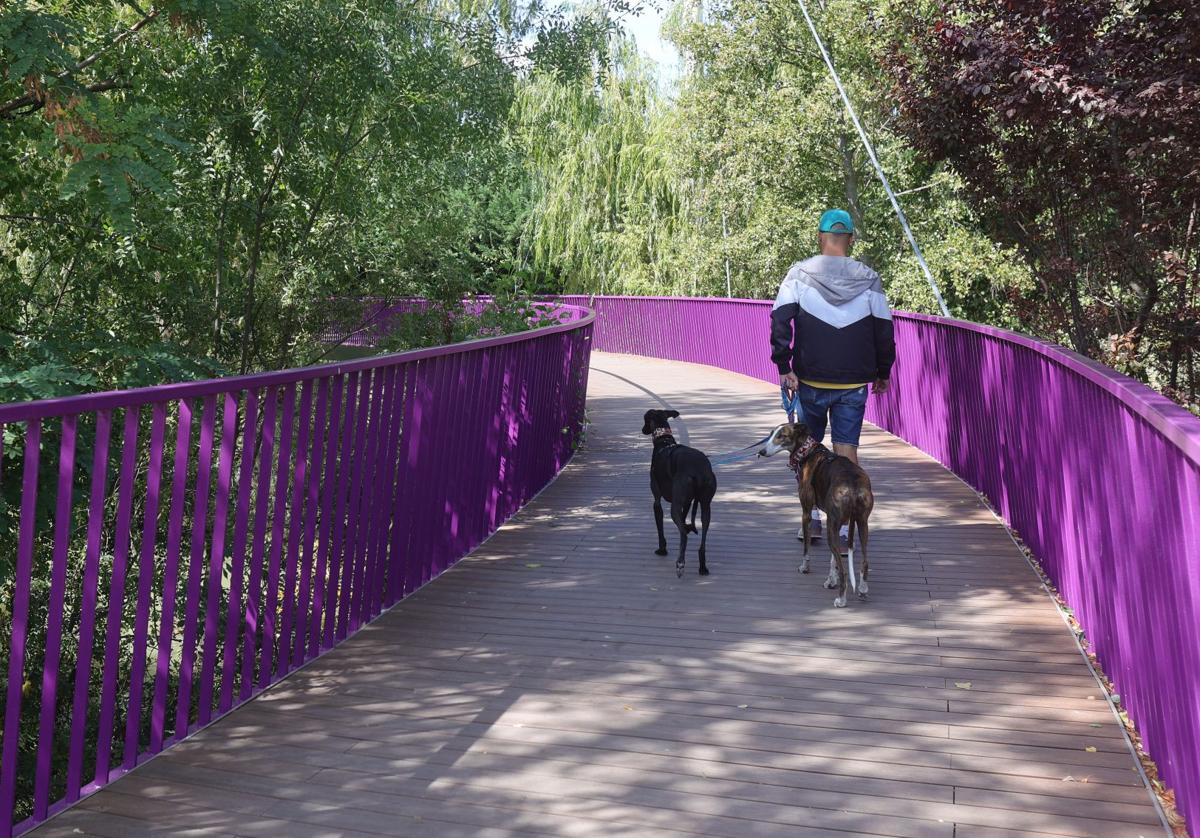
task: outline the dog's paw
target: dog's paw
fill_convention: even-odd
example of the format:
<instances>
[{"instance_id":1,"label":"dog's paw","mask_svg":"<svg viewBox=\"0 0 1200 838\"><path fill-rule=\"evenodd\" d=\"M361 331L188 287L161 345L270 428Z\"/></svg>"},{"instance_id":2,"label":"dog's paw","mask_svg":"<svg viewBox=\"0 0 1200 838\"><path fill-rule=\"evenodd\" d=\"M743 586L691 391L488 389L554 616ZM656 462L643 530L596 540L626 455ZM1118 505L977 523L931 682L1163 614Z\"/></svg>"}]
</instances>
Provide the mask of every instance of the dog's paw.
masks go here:
<instances>
[{"instance_id":1,"label":"dog's paw","mask_svg":"<svg viewBox=\"0 0 1200 838\"><path fill-rule=\"evenodd\" d=\"M806 560L798 566L798 571L803 574L807 574L810 573L810 564L808 560Z\"/></svg>"},{"instance_id":2,"label":"dog's paw","mask_svg":"<svg viewBox=\"0 0 1200 838\"><path fill-rule=\"evenodd\" d=\"M840 583L838 579L834 576L828 576L824 583L824 587L828 589L834 589L839 587Z\"/></svg>"},{"instance_id":3,"label":"dog's paw","mask_svg":"<svg viewBox=\"0 0 1200 838\"><path fill-rule=\"evenodd\" d=\"M710 572L706 565L701 565L699 568L699 575L704 576L708 576Z\"/></svg>"},{"instance_id":4,"label":"dog's paw","mask_svg":"<svg viewBox=\"0 0 1200 838\"><path fill-rule=\"evenodd\" d=\"M847 602L845 596L841 596L834 599L834 606L837 608L842 608L846 607Z\"/></svg>"},{"instance_id":5,"label":"dog's paw","mask_svg":"<svg viewBox=\"0 0 1200 838\"><path fill-rule=\"evenodd\" d=\"M864 580L860 580L858 591L860 598L864 599L868 596L869 590L868 583Z\"/></svg>"},{"instance_id":6,"label":"dog's paw","mask_svg":"<svg viewBox=\"0 0 1200 838\"><path fill-rule=\"evenodd\" d=\"M857 595L859 600L864 601L868 600L868 592L860 590Z\"/></svg>"},{"instance_id":7,"label":"dog's paw","mask_svg":"<svg viewBox=\"0 0 1200 838\"><path fill-rule=\"evenodd\" d=\"M693 524L689 524L687 527L688 532L695 534L699 534L699 529Z\"/></svg>"},{"instance_id":8,"label":"dog's paw","mask_svg":"<svg viewBox=\"0 0 1200 838\"><path fill-rule=\"evenodd\" d=\"M664 556L668 555L668 551L666 547L655 550L655 554L660 556Z\"/></svg>"}]
</instances>

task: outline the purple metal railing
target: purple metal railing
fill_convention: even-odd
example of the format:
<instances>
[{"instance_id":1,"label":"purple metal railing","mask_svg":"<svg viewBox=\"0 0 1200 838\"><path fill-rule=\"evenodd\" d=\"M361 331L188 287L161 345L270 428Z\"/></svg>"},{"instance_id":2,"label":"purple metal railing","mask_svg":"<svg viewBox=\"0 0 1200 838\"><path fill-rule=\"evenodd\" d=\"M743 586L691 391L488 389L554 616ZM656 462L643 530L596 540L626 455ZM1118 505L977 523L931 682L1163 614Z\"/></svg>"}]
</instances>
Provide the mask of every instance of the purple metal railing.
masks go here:
<instances>
[{"instance_id":1,"label":"purple metal railing","mask_svg":"<svg viewBox=\"0 0 1200 838\"><path fill-rule=\"evenodd\" d=\"M468 553L541 489L570 458L582 427L593 314L568 306L571 322L498 338L311 368L0 406L0 430L20 444L21 491L15 508L0 508L0 539L10 529L16 557L0 555L1 668L6 671L0 751L0 838L21 833L220 716L329 648Z\"/></svg>"},{"instance_id":2,"label":"purple metal railing","mask_svg":"<svg viewBox=\"0 0 1200 838\"><path fill-rule=\"evenodd\" d=\"M1194 827L1200 818L1200 420L1140 383L1055 345L996 328L917 314L896 316L898 355L890 393L871 399L867 418L932 456L987 497L1034 553L1074 612L1166 783L1176 790L1180 809ZM596 349L712 365L775 383L779 377L769 359L769 302L719 299L596 298ZM566 302L592 304L587 297L565 297Z\"/></svg>"}]
</instances>

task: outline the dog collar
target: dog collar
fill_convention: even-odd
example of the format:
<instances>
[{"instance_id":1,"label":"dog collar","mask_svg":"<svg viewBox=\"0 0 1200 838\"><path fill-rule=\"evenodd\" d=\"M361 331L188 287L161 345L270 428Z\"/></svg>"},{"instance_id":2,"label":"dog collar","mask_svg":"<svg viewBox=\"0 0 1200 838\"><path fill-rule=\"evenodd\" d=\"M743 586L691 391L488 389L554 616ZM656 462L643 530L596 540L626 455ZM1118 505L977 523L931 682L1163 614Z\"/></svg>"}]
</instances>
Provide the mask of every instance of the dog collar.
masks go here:
<instances>
[{"instance_id":1,"label":"dog collar","mask_svg":"<svg viewBox=\"0 0 1200 838\"><path fill-rule=\"evenodd\" d=\"M819 444L816 439L810 436L796 449L792 453L789 458L789 467L793 470L798 472L803 463L813 451L817 448Z\"/></svg>"},{"instance_id":2,"label":"dog collar","mask_svg":"<svg viewBox=\"0 0 1200 838\"><path fill-rule=\"evenodd\" d=\"M657 439L665 436L669 436L673 437L673 433L669 427L655 428L653 434L653 438Z\"/></svg>"}]
</instances>

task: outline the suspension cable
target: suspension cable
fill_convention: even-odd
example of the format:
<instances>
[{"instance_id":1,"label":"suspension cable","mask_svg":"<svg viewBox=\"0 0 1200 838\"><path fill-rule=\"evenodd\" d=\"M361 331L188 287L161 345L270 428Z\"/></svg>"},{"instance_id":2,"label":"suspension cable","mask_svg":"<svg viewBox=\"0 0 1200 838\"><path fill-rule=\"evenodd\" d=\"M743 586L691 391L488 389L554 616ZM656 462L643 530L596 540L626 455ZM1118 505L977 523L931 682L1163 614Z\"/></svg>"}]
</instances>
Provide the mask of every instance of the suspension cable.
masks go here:
<instances>
[{"instance_id":1,"label":"suspension cable","mask_svg":"<svg viewBox=\"0 0 1200 838\"><path fill-rule=\"evenodd\" d=\"M802 12L851 119L866 150L870 160L888 196L892 206L918 262L930 286L944 316L949 317L950 313L938 286L929 268L897 198L891 187L884 171L877 158L873 147L844 88L831 58L809 14L805 0L798 0Z\"/></svg>"}]
</instances>

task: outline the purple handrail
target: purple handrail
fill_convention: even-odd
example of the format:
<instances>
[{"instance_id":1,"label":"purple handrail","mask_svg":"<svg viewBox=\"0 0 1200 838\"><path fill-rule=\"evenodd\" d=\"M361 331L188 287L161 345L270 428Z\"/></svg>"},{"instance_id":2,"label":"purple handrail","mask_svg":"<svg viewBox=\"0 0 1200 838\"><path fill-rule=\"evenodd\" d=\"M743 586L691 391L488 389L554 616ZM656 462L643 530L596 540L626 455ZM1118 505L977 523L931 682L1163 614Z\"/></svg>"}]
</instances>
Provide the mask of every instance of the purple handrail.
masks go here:
<instances>
[{"instance_id":1,"label":"purple handrail","mask_svg":"<svg viewBox=\"0 0 1200 838\"><path fill-rule=\"evenodd\" d=\"M0 604L11 608L10 640L0 655L7 677L0 717L0 838L22 833L242 703L336 644L468 553L545 486L569 459L582 431L593 313L564 305L565 322L513 335L317 367L0 406L0 427L23 441L21 492L9 571L0 575ZM22 747L21 731L36 730L37 749Z\"/></svg>"},{"instance_id":2,"label":"purple handrail","mask_svg":"<svg viewBox=\"0 0 1200 838\"><path fill-rule=\"evenodd\" d=\"M935 458L986 497L1029 546L1075 614L1167 784L1176 790L1179 808L1191 824L1200 824L1200 529L1200 420L1142 384L1060 347L997 328L918 314L896 315L898 356L890 392L871 399L867 418ZM595 349L712 365L775 383L779 377L769 358L769 303L748 300L566 297L564 302L592 305L597 314Z\"/></svg>"}]
</instances>

